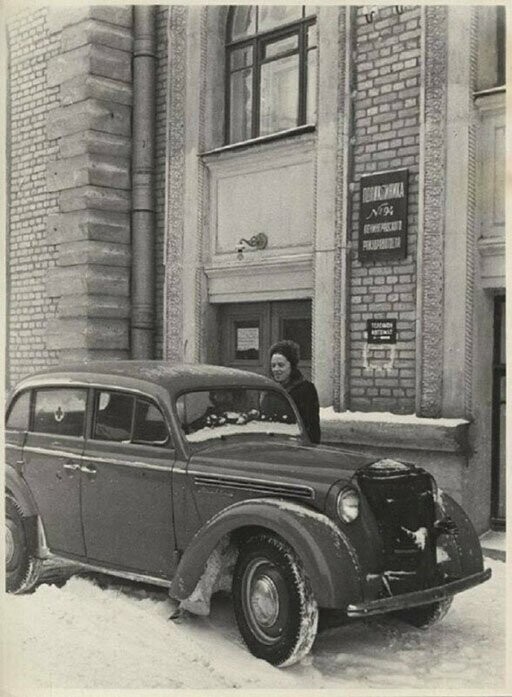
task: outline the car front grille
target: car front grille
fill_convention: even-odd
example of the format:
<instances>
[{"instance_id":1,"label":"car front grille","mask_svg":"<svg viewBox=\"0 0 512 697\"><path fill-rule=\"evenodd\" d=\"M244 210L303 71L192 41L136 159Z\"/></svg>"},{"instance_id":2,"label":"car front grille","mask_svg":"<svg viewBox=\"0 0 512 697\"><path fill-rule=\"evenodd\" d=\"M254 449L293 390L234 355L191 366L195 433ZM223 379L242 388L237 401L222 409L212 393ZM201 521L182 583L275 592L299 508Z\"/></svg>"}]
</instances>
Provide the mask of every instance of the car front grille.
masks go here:
<instances>
[{"instance_id":1,"label":"car front grille","mask_svg":"<svg viewBox=\"0 0 512 697\"><path fill-rule=\"evenodd\" d=\"M377 521L382 541L385 579L392 593L405 592L430 587L438 582L436 560L436 538L434 526L436 515L434 496L434 484L431 475L419 468L389 460L382 460L360 469L356 475L359 487L367 500Z\"/></svg>"}]
</instances>

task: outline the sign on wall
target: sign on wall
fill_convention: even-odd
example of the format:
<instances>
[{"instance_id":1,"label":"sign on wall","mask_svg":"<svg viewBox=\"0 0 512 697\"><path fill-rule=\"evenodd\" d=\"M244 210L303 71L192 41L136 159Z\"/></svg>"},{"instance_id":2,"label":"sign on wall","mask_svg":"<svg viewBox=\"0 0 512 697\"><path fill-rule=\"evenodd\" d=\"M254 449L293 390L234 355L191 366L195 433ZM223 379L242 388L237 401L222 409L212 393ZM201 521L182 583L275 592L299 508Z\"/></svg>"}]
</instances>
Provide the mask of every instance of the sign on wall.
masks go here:
<instances>
[{"instance_id":1,"label":"sign on wall","mask_svg":"<svg viewBox=\"0 0 512 697\"><path fill-rule=\"evenodd\" d=\"M400 169L361 176L360 184L359 252L360 261L404 259L407 253L407 219L408 197L408 169Z\"/></svg>"},{"instance_id":2,"label":"sign on wall","mask_svg":"<svg viewBox=\"0 0 512 697\"><path fill-rule=\"evenodd\" d=\"M367 319L367 344L396 344L397 334L396 323L396 319Z\"/></svg>"}]
</instances>

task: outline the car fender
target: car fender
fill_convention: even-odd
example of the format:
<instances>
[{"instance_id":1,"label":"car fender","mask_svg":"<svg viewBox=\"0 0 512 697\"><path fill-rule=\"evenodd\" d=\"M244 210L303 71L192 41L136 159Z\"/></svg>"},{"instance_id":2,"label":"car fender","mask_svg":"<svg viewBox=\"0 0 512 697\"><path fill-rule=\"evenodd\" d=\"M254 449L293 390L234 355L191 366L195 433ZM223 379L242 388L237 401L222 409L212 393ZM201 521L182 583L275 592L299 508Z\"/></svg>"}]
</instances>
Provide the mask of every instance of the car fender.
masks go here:
<instances>
[{"instance_id":1,"label":"car fender","mask_svg":"<svg viewBox=\"0 0 512 697\"><path fill-rule=\"evenodd\" d=\"M297 503L283 500L261 498L235 503L214 516L198 531L185 551L169 589L169 595L178 600L184 600L192 593L204 570L208 557L222 538L248 527L262 528L281 537L293 548L303 565L319 606L327 608L342 608L362 597L363 573L359 564L356 552L345 534L327 516Z\"/></svg>"},{"instance_id":2,"label":"car fender","mask_svg":"<svg viewBox=\"0 0 512 697\"><path fill-rule=\"evenodd\" d=\"M445 543L450 552L455 555L459 566L459 573L465 576L477 573L483 570L483 557L480 542L477 534L469 518L460 505L450 496L444 492L440 491L438 497L438 504L444 517L450 518L455 524L456 528L455 533L450 535L443 535L439 541L441 543Z\"/></svg>"},{"instance_id":3,"label":"car fender","mask_svg":"<svg viewBox=\"0 0 512 697\"><path fill-rule=\"evenodd\" d=\"M12 498L16 504L22 516L22 520L25 530L28 547L32 553L37 554L39 549L39 539L38 510L33 497L27 484L14 468L7 463L5 483L6 494Z\"/></svg>"},{"instance_id":4,"label":"car fender","mask_svg":"<svg viewBox=\"0 0 512 697\"><path fill-rule=\"evenodd\" d=\"M37 506L30 490L27 484L20 474L16 470L12 465L6 464L6 476L5 483L6 493L11 495L15 500L21 512L24 517L38 516L39 514Z\"/></svg>"}]
</instances>

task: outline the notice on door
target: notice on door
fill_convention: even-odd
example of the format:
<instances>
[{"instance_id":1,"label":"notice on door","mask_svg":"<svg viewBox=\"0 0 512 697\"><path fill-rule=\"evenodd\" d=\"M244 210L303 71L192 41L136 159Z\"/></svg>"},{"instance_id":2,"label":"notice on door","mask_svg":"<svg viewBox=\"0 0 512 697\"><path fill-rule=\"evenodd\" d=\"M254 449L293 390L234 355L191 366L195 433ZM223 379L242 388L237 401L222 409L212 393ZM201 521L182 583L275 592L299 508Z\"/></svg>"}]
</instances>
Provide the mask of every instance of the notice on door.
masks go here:
<instances>
[{"instance_id":1,"label":"notice on door","mask_svg":"<svg viewBox=\"0 0 512 697\"><path fill-rule=\"evenodd\" d=\"M259 327L237 327L236 344L236 352L243 352L253 350L259 351Z\"/></svg>"}]
</instances>

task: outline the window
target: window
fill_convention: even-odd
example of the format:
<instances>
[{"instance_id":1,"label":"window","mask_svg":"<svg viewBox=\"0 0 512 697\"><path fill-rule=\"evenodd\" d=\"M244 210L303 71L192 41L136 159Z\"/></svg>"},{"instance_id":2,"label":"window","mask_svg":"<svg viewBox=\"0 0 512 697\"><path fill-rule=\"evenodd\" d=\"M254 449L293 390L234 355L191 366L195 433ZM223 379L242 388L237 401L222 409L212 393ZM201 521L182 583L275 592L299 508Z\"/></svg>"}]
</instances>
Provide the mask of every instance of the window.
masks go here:
<instances>
[{"instance_id":1,"label":"window","mask_svg":"<svg viewBox=\"0 0 512 697\"><path fill-rule=\"evenodd\" d=\"M7 429L22 431L28 430L29 426L30 402L30 392L27 391L18 396L15 401L10 410L6 426Z\"/></svg>"},{"instance_id":2,"label":"window","mask_svg":"<svg viewBox=\"0 0 512 697\"><path fill-rule=\"evenodd\" d=\"M168 444L169 436L164 417L156 405L148 400L140 399L128 394L106 391L97 391L96 396L96 403L93 430L93 437L98 440L161 446Z\"/></svg>"},{"instance_id":3,"label":"window","mask_svg":"<svg viewBox=\"0 0 512 697\"><path fill-rule=\"evenodd\" d=\"M86 389L57 388L36 390L35 396L33 431L36 432L67 436L83 437L87 394Z\"/></svg>"},{"instance_id":4,"label":"window","mask_svg":"<svg viewBox=\"0 0 512 697\"><path fill-rule=\"evenodd\" d=\"M301 435L301 429L291 404L285 396L273 390L264 391L241 388L219 388L211 391L190 392L179 397L176 404L179 421L188 443L200 443L235 436L268 436L298 439Z\"/></svg>"},{"instance_id":5,"label":"window","mask_svg":"<svg viewBox=\"0 0 512 697\"><path fill-rule=\"evenodd\" d=\"M316 94L317 48L315 8L311 6L247 6L232 7L228 16L226 66L227 83L226 90L226 143L233 143L278 132L302 125L316 123Z\"/></svg>"}]
</instances>

